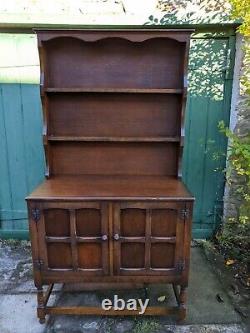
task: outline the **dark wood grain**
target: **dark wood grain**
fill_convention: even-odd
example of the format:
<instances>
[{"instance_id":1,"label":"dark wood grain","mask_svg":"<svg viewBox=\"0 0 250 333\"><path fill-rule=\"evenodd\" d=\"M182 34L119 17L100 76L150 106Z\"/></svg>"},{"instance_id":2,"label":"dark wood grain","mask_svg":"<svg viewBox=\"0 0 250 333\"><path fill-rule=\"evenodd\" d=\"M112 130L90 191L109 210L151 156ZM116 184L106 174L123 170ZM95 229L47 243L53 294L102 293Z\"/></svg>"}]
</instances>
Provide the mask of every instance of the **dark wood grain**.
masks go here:
<instances>
[{"instance_id":1,"label":"dark wood grain","mask_svg":"<svg viewBox=\"0 0 250 333\"><path fill-rule=\"evenodd\" d=\"M104 89L108 88L121 89L162 89L166 88L175 89L182 89L183 66L184 54L182 50L182 44L172 39L154 38L141 43L134 44L127 40L118 38L108 38L90 43L78 39L73 37L70 38L60 37L44 43L44 47L48 61L47 71L48 85L46 88L72 88L79 87L83 88ZM167 53L168 61L164 60Z\"/></svg>"},{"instance_id":2,"label":"dark wood grain","mask_svg":"<svg viewBox=\"0 0 250 333\"><path fill-rule=\"evenodd\" d=\"M85 87L87 88L77 87L67 88L53 87L49 87L44 89L44 91L50 93L75 93L73 92L80 93L134 93L139 94L137 93L148 94L146 93L153 94L180 94L184 91L182 89L164 88L157 89L153 88L145 88L147 89L139 88L136 89L132 88L91 88Z\"/></svg>"},{"instance_id":3,"label":"dark wood grain","mask_svg":"<svg viewBox=\"0 0 250 333\"><path fill-rule=\"evenodd\" d=\"M137 198L149 200L180 200L184 201L195 200L181 180L174 178L176 177L146 176L106 176L84 175L82 176L67 176L53 177L50 179L44 181L27 199L32 200L82 200L86 199L119 200L136 200Z\"/></svg>"},{"instance_id":4,"label":"dark wood grain","mask_svg":"<svg viewBox=\"0 0 250 333\"><path fill-rule=\"evenodd\" d=\"M77 136L48 136L48 141L77 142L180 142L180 137L175 137L171 136L167 137L161 136L163 137L109 137L105 137Z\"/></svg>"},{"instance_id":5,"label":"dark wood grain","mask_svg":"<svg viewBox=\"0 0 250 333\"><path fill-rule=\"evenodd\" d=\"M177 176L176 172L177 154L176 143L150 143L146 142L140 143L104 143L100 142L96 143L72 142L54 142L51 144L52 158L51 174L54 175L95 175L164 175Z\"/></svg>"},{"instance_id":6,"label":"dark wood grain","mask_svg":"<svg viewBox=\"0 0 250 333\"><path fill-rule=\"evenodd\" d=\"M73 37L81 40L90 42L112 37L124 39L133 42L141 42L155 38L167 38L175 40L181 43L185 43L189 41L191 32L194 32L194 29L165 29L164 27L151 29L134 28L128 27L130 28L116 29L104 29L69 29L65 30L61 29L34 29L38 36L38 45L44 42L60 37Z\"/></svg>"},{"instance_id":7,"label":"dark wood grain","mask_svg":"<svg viewBox=\"0 0 250 333\"><path fill-rule=\"evenodd\" d=\"M134 94L112 94L108 93L102 94L89 94L54 94L48 97L49 119L49 137L56 136L100 137L112 138L113 137L131 137L143 139L145 137L173 137L180 136L180 126L176 126L180 122L181 106L181 96L173 95L158 95L152 94L148 95Z\"/></svg>"}]
</instances>

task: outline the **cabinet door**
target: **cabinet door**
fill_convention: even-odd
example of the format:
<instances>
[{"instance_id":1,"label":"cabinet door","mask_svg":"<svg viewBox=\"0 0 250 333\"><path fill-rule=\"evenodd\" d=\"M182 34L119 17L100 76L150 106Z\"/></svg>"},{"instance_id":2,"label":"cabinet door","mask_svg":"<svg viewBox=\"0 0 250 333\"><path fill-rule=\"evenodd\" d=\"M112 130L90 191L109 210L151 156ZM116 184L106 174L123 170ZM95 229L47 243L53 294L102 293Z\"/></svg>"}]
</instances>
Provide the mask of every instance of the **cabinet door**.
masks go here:
<instances>
[{"instance_id":1,"label":"cabinet door","mask_svg":"<svg viewBox=\"0 0 250 333\"><path fill-rule=\"evenodd\" d=\"M185 224L185 203L170 202L158 203L127 203L115 204L114 213L114 268L117 275L166 275L180 273L183 264L185 235L184 236Z\"/></svg>"},{"instance_id":2,"label":"cabinet door","mask_svg":"<svg viewBox=\"0 0 250 333\"><path fill-rule=\"evenodd\" d=\"M39 241L39 248L40 256L43 262L43 270L52 271L80 271L87 275L101 275L108 274L108 210L106 204L93 202L84 203L45 203L41 204L40 219L37 223L38 227Z\"/></svg>"}]
</instances>

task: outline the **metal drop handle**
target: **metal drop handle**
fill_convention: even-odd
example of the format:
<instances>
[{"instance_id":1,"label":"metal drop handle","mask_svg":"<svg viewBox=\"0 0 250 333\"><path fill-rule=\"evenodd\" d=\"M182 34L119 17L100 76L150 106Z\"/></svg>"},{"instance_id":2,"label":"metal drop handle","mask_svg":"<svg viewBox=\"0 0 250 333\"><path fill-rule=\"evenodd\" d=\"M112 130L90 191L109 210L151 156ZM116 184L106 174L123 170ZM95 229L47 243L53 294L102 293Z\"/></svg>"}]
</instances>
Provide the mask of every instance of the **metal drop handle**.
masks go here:
<instances>
[{"instance_id":1,"label":"metal drop handle","mask_svg":"<svg viewBox=\"0 0 250 333\"><path fill-rule=\"evenodd\" d=\"M114 234L114 238L113 236L114 240L118 241L120 237L119 238L119 234L115 233L117 234Z\"/></svg>"}]
</instances>

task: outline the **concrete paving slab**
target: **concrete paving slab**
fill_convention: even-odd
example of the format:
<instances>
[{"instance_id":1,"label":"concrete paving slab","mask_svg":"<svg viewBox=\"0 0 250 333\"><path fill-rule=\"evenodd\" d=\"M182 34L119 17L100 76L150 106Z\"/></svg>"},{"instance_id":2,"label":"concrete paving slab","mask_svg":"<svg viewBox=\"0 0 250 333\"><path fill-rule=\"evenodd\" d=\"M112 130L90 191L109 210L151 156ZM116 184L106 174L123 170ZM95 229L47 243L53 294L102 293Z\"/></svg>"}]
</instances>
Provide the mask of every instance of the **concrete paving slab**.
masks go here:
<instances>
[{"instance_id":1,"label":"concrete paving slab","mask_svg":"<svg viewBox=\"0 0 250 333\"><path fill-rule=\"evenodd\" d=\"M206 259L201 248L193 248L191 253L192 257L190 275L190 284L188 290L188 306L189 310L187 319L187 323L201 323L205 324L209 323L213 324L226 323L241 323L241 318L234 310L229 298L226 293L222 290L221 285L217 277L211 269L210 265ZM224 302L218 302L216 298L217 293L220 295Z\"/></svg>"},{"instance_id":2,"label":"concrete paving slab","mask_svg":"<svg viewBox=\"0 0 250 333\"><path fill-rule=\"evenodd\" d=\"M165 331L158 331L157 333L208 333L242 333L244 332L241 326L236 324L234 325L193 325L173 326L165 326Z\"/></svg>"},{"instance_id":3,"label":"concrete paving slab","mask_svg":"<svg viewBox=\"0 0 250 333\"><path fill-rule=\"evenodd\" d=\"M35 295L31 294L23 294L19 295L0 295L0 333L45 333L46 331L45 327L40 324L39 323L36 318L36 299Z\"/></svg>"},{"instance_id":4,"label":"concrete paving slab","mask_svg":"<svg viewBox=\"0 0 250 333\"><path fill-rule=\"evenodd\" d=\"M11 292L11 293L20 292L35 292L34 284L32 278L32 264L30 243L26 241L10 241L6 242L4 241L0 241L0 293Z\"/></svg>"}]
</instances>

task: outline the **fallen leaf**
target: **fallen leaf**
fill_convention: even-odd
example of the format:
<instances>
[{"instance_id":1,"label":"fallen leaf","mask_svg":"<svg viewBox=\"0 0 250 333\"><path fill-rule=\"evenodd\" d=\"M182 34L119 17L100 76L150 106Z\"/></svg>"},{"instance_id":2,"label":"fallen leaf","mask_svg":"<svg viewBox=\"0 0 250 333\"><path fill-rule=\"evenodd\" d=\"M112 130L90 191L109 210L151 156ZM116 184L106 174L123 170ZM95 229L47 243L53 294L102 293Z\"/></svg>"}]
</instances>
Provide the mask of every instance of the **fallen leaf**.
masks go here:
<instances>
[{"instance_id":1,"label":"fallen leaf","mask_svg":"<svg viewBox=\"0 0 250 333\"><path fill-rule=\"evenodd\" d=\"M225 264L228 266L233 265L235 262L236 261L232 259L228 259Z\"/></svg>"},{"instance_id":2,"label":"fallen leaf","mask_svg":"<svg viewBox=\"0 0 250 333\"><path fill-rule=\"evenodd\" d=\"M224 302L223 298L219 295L221 294L217 294L216 297L217 301L221 303Z\"/></svg>"},{"instance_id":3,"label":"fallen leaf","mask_svg":"<svg viewBox=\"0 0 250 333\"><path fill-rule=\"evenodd\" d=\"M166 300L166 296L165 295L161 295L163 296L160 296L157 298L158 302L164 302Z\"/></svg>"}]
</instances>

